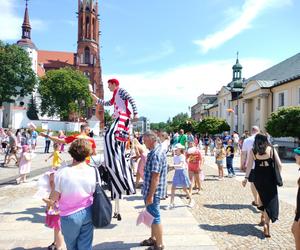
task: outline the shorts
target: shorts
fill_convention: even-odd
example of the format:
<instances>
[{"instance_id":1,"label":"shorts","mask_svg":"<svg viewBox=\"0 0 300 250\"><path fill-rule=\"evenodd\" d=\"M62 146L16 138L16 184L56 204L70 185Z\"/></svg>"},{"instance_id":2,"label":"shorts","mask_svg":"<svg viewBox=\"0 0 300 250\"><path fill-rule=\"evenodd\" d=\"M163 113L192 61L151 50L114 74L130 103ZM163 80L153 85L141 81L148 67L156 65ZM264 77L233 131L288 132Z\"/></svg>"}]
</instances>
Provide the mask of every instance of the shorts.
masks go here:
<instances>
[{"instance_id":1,"label":"shorts","mask_svg":"<svg viewBox=\"0 0 300 250\"><path fill-rule=\"evenodd\" d=\"M220 160L216 160L216 163L219 167L220 165L224 166L224 159Z\"/></svg>"},{"instance_id":2,"label":"shorts","mask_svg":"<svg viewBox=\"0 0 300 250\"><path fill-rule=\"evenodd\" d=\"M37 144L37 140L36 139L32 139L31 141L31 145L36 145Z\"/></svg>"},{"instance_id":3,"label":"shorts","mask_svg":"<svg viewBox=\"0 0 300 250\"><path fill-rule=\"evenodd\" d=\"M154 197L153 202L153 203L147 206L146 209L154 218L152 225L153 224L159 224L161 223L160 214L160 198L158 197Z\"/></svg>"}]
</instances>

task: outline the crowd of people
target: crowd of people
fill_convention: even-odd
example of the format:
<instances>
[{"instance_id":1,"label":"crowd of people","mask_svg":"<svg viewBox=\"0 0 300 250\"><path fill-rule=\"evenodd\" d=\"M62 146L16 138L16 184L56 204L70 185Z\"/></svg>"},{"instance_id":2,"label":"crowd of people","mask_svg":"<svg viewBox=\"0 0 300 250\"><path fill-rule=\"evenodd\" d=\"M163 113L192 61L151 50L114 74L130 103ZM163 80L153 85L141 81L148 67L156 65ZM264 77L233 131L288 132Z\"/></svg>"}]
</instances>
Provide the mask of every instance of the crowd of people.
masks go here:
<instances>
[{"instance_id":1,"label":"crowd of people","mask_svg":"<svg viewBox=\"0 0 300 250\"><path fill-rule=\"evenodd\" d=\"M121 220L119 200L125 194L135 194L137 189L141 189L146 210L153 218L151 226L151 236L140 243L141 246L146 246L148 250L164 250L163 233L160 211L160 204L161 200L169 199L169 211L176 209L175 200L175 193L178 188L182 188L186 195L187 205L192 208L195 203L193 196L199 194L203 187L202 183L204 179L203 164L209 153L217 166L217 180L224 181L224 169L226 165L227 177L231 178L236 176L235 170L245 171L245 177L241 185L246 186L249 181L254 199L252 205L256 206L261 212L261 219L260 224L263 228L264 237L271 237L270 222L275 222L279 217L279 202L277 186L281 185L279 179L282 166L279 156L272 145L270 136L261 132L258 127L253 126L251 130L251 136L247 130L241 137L236 131L230 135L226 132L218 136L212 136L207 133L203 135L194 135L190 132L185 133L183 129L171 134L161 131L148 131L142 135L137 132L131 136L129 130L130 113L127 106L128 102L133 106L134 118L138 118L134 100L124 89L119 88L119 82L115 79L109 79L109 88L113 93L113 98L106 102L92 94L94 99L98 105L115 105L115 120L104 136L104 160L101 167L106 169L110 177L111 200L115 200L115 211L113 217ZM41 178L46 181L46 185L40 185L41 189L46 187L48 194L43 199L46 204L46 211L45 224L54 230L54 241L47 249L62 249L64 241L68 249L92 250L93 234L92 213L91 209L96 182L95 169L90 167L96 152L96 144L91 135L91 130L87 124L82 124L78 135L66 136L61 130L55 137L50 129L43 133L38 134L34 127L17 130L15 134L10 130L0 129L1 151L5 154L3 166L7 166L13 159L18 166L20 175L16 181L16 185L27 181L27 176L30 172L33 153L36 149L38 135L45 137L45 161L52 159L51 167ZM300 178L299 181L296 214L292 228L296 244L296 249L300 249L300 226L299 222L300 208ZM64 144L71 144L68 151L72 158L72 162L68 165L62 166L63 159L60 154L65 150ZM300 166L300 148L295 149L296 161ZM234 166L233 158L237 156L241 158L239 166ZM167 180L172 177L172 183L168 198L168 189ZM53 142L53 152L49 156L51 142Z\"/></svg>"}]
</instances>

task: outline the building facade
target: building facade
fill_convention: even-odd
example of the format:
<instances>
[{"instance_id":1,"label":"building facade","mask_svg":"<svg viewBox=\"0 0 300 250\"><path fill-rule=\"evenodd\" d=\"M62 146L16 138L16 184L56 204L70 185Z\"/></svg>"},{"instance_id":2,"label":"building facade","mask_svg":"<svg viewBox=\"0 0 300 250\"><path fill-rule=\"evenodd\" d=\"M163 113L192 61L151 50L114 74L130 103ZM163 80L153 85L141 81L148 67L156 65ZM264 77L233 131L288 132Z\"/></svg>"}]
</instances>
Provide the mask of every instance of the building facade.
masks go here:
<instances>
[{"instance_id":1,"label":"building facade","mask_svg":"<svg viewBox=\"0 0 300 250\"><path fill-rule=\"evenodd\" d=\"M218 93L216 102L210 106L204 107L205 111L199 109L201 114L208 116L212 116L225 119L231 128L231 132L236 131L241 134L246 130L250 130L253 125L259 126L264 132L266 123L272 112L277 111L280 107L300 106L300 52L282 62L251 77L246 80L242 78L242 67L237 57L236 64L232 67L233 73L233 78L231 82L220 89ZM199 98L197 103L192 107L203 107L202 103ZM194 118L196 112L192 110L192 118ZM284 138L285 141L293 139ZM202 94L200 97L206 94Z\"/></svg>"}]
</instances>

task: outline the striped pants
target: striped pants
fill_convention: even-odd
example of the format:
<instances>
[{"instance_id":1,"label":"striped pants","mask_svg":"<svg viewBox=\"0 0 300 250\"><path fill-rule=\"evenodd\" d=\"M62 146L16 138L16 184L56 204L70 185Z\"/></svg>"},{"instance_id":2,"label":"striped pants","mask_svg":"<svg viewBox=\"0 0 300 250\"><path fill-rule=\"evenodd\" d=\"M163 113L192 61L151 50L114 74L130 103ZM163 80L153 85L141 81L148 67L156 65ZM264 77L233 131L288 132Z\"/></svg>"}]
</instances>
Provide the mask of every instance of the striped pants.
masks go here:
<instances>
[{"instance_id":1,"label":"striped pants","mask_svg":"<svg viewBox=\"0 0 300 250\"><path fill-rule=\"evenodd\" d=\"M135 187L133 178L133 174L129 164L125 157L125 143L115 139L115 132L117 128L119 117L113 123L108 130L105 135L104 154L105 160L105 164L110 174L111 178L111 188L112 186L111 195L112 200L116 198L121 198L122 194L135 194Z\"/></svg>"}]
</instances>

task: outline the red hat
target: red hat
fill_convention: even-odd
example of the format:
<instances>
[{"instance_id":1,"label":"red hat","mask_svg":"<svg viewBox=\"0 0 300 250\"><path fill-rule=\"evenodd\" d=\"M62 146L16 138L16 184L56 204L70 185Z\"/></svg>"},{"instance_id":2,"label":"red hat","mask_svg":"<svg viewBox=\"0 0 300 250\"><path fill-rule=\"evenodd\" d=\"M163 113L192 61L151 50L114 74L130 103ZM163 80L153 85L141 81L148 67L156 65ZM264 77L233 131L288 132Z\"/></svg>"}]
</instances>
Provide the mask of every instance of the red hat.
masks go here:
<instances>
[{"instance_id":1,"label":"red hat","mask_svg":"<svg viewBox=\"0 0 300 250\"><path fill-rule=\"evenodd\" d=\"M114 85L119 86L119 81L116 79L109 79L108 82L109 83L116 84Z\"/></svg>"}]
</instances>

